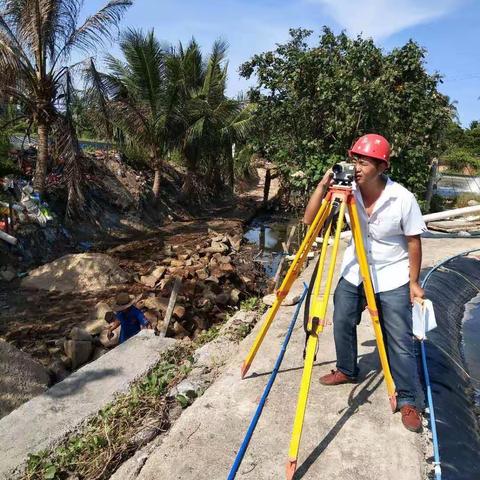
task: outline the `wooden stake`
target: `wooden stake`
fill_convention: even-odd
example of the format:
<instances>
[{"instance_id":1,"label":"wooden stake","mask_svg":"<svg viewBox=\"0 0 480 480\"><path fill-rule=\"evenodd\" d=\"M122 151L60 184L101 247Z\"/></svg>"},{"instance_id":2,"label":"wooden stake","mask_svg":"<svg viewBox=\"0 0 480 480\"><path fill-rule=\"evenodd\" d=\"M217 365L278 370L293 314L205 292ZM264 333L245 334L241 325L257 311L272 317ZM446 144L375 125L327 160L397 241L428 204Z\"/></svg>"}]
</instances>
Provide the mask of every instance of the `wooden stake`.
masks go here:
<instances>
[{"instance_id":1,"label":"wooden stake","mask_svg":"<svg viewBox=\"0 0 480 480\"><path fill-rule=\"evenodd\" d=\"M182 282L180 277L176 277L174 285L169 301L163 322L162 328L159 332L159 337L165 337L168 329L172 314L173 314L177 296Z\"/></svg>"},{"instance_id":2,"label":"wooden stake","mask_svg":"<svg viewBox=\"0 0 480 480\"><path fill-rule=\"evenodd\" d=\"M280 277L284 262L285 262L286 255L288 254L291 241L292 241L296 228L295 224L291 228L286 244L282 243L284 254L281 259L278 267L274 277L274 290L275 292L278 288L280 281Z\"/></svg>"}]
</instances>

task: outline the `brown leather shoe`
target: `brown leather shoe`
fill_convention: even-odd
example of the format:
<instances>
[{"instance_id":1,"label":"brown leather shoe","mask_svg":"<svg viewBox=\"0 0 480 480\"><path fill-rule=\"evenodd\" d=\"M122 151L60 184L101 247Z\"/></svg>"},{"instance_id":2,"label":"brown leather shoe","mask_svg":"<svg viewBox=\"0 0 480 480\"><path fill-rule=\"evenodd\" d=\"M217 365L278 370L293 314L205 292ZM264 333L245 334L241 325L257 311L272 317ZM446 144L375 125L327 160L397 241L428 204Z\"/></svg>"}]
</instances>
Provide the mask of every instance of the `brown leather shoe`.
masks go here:
<instances>
[{"instance_id":1,"label":"brown leather shoe","mask_svg":"<svg viewBox=\"0 0 480 480\"><path fill-rule=\"evenodd\" d=\"M331 370L331 373L323 376L319 380L322 385L332 386L337 385L348 383L356 383L357 381L356 377L350 377L346 375L342 372L338 370Z\"/></svg>"},{"instance_id":2,"label":"brown leather shoe","mask_svg":"<svg viewBox=\"0 0 480 480\"><path fill-rule=\"evenodd\" d=\"M417 409L412 405L406 405L401 406L400 410L402 417L402 422L406 429L410 431L418 433L422 431L422 425L421 416Z\"/></svg>"}]
</instances>

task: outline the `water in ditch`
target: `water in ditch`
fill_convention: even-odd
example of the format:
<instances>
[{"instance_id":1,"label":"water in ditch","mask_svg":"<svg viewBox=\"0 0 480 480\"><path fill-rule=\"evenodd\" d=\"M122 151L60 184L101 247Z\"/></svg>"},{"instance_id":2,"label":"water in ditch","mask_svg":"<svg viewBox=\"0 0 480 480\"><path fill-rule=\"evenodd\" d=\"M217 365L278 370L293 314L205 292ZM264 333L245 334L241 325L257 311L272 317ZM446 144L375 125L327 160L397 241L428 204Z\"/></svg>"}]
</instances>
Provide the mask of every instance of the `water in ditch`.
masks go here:
<instances>
[{"instance_id":1,"label":"water in ditch","mask_svg":"<svg viewBox=\"0 0 480 480\"><path fill-rule=\"evenodd\" d=\"M266 214L253 219L250 223L244 234L244 238L249 242L258 245L258 253L256 259L258 262L262 263L268 276L273 278L277 270L284 253L283 245L287 240L292 228L295 227L295 231L291 241L289 252L295 252L300 244L306 231L304 226L298 218L287 216Z\"/></svg>"}]
</instances>

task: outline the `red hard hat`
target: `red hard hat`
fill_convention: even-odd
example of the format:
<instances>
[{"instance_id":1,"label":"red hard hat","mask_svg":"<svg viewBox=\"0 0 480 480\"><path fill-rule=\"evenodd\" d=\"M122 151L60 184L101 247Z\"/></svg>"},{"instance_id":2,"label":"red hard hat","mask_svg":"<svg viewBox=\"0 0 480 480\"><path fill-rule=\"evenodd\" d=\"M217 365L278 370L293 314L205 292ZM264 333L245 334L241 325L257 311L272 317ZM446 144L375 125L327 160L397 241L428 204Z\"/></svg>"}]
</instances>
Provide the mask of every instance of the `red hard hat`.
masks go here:
<instances>
[{"instance_id":1,"label":"red hard hat","mask_svg":"<svg viewBox=\"0 0 480 480\"><path fill-rule=\"evenodd\" d=\"M383 136L376 134L365 134L356 141L351 150L349 150L349 155L357 154L377 159L386 162L389 166L390 146L388 142Z\"/></svg>"}]
</instances>

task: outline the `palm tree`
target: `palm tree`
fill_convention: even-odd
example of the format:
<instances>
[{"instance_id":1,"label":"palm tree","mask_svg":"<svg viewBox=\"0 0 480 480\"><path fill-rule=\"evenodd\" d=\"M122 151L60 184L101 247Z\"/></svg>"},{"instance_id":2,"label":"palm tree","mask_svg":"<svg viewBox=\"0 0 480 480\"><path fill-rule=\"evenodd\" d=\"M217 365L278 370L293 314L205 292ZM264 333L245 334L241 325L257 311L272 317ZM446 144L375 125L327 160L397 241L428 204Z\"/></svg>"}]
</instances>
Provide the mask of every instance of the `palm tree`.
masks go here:
<instances>
[{"instance_id":1,"label":"palm tree","mask_svg":"<svg viewBox=\"0 0 480 480\"><path fill-rule=\"evenodd\" d=\"M160 45L152 30L146 34L139 30L130 29L122 33L120 45L125 60L107 56L105 62L109 72L105 73L98 72L92 59L86 70L88 81L87 95L89 99L90 108L97 111L96 117L101 120L101 126L111 138L115 129L120 130L123 139L146 151L155 174L153 189L154 197L158 198L160 191L160 181L163 162L175 150L179 151L187 169L187 175L182 190L192 201L194 192L217 193L228 183L233 190L233 168L232 145L245 139L252 119L250 106L245 107L244 102L226 98L225 91L227 67L225 59L226 45L222 41L215 42L212 53L205 61L197 43L193 39L184 50L182 43L176 48Z\"/></svg>"},{"instance_id":2,"label":"palm tree","mask_svg":"<svg viewBox=\"0 0 480 480\"><path fill-rule=\"evenodd\" d=\"M101 113L101 117L112 135L114 125L120 129L125 140L133 143L147 152L150 164L155 173L152 190L155 199L159 198L160 190L162 164L171 147L171 138L170 125L173 105L168 95L166 65L167 49L163 48L155 37L153 30L145 34L141 30L129 29L121 34L120 47L125 60L121 60L109 55L104 59L109 72L104 74L97 71L92 61L87 69L90 82L89 92L92 102Z\"/></svg>"},{"instance_id":3,"label":"palm tree","mask_svg":"<svg viewBox=\"0 0 480 480\"><path fill-rule=\"evenodd\" d=\"M226 181L232 190L234 182L232 147L235 142L241 142L246 138L251 122L251 106L245 106L242 101L226 98L227 63L226 58L227 46L225 42L216 41L209 57L204 60L194 39L185 50L180 46L173 54L169 64L172 84L178 86L178 117L182 120L183 128L179 144L184 158L188 173L183 189L186 194L191 195L197 188L199 179L204 178L199 182L204 184L211 193L217 193L222 189Z\"/></svg>"},{"instance_id":4,"label":"palm tree","mask_svg":"<svg viewBox=\"0 0 480 480\"><path fill-rule=\"evenodd\" d=\"M30 123L36 125L38 136L38 149L37 162L34 180L34 187L40 194L44 193L49 151L49 135L55 132L65 132L65 128L72 126L68 118L66 101L71 97L67 91L70 87L70 68L64 65L68 63L73 50L91 51L106 39L112 38L112 27L118 25L124 11L132 4L132 0L110 0L103 8L79 25L79 17L83 4L83 0L0 0L0 92L21 108L22 113L16 120L27 118ZM76 143L64 139L60 143L68 149Z\"/></svg>"}]
</instances>

